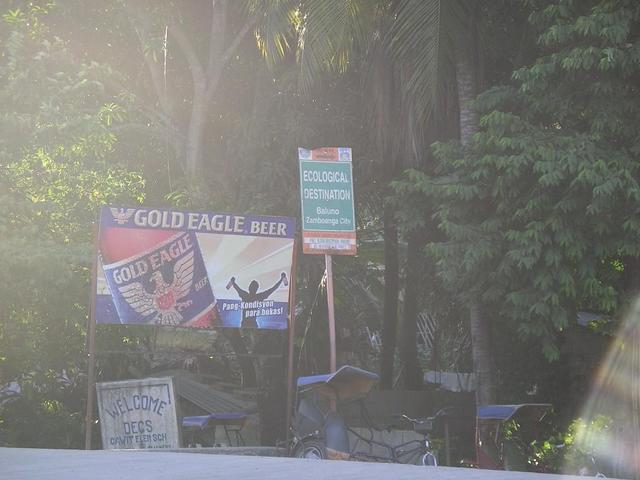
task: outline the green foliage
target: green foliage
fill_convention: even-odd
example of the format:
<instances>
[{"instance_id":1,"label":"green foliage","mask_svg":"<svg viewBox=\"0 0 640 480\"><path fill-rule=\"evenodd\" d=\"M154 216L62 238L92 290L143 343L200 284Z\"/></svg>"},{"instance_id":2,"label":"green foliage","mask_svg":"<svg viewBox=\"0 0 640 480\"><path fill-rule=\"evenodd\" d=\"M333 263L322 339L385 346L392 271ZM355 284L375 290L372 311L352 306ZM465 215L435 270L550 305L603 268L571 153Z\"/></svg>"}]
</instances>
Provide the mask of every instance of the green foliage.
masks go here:
<instances>
[{"instance_id":1,"label":"green foliage","mask_svg":"<svg viewBox=\"0 0 640 480\"><path fill-rule=\"evenodd\" d=\"M266 2L252 0L248 2L249 8L259 18L256 35L258 49L270 65L285 58L287 51L294 45L297 59L300 65L300 84L307 91L317 78L319 72L325 71L344 73L353 61L355 51L363 48L363 44L370 40L375 17L382 10L380 2L357 0L327 0L322 2L308 1L277 0Z\"/></svg>"},{"instance_id":2,"label":"green foliage","mask_svg":"<svg viewBox=\"0 0 640 480\"><path fill-rule=\"evenodd\" d=\"M84 424L84 397L86 393L86 382L77 377L69 378L53 370L32 372L19 378L22 391L19 398L8 401L0 410L0 446L28 446L36 448L81 448Z\"/></svg>"},{"instance_id":3,"label":"green foliage","mask_svg":"<svg viewBox=\"0 0 640 480\"><path fill-rule=\"evenodd\" d=\"M0 142L0 344L0 385L16 379L24 390L21 397L0 407L0 443L11 446L81 446L83 407L84 335L90 296L89 283L93 250L94 226L99 205L112 202L137 203L143 199L144 182L140 174L119 166L113 159L118 137L109 129L125 117L124 106L104 91L103 84L94 78L98 71L104 80L108 71L98 64L82 65L75 61L65 42L51 35L43 20L45 12L32 5L29 11L13 10L5 15L2 33L7 39L0 54L0 128L4 132ZM58 379L63 371L73 372L74 381L63 386Z\"/></svg>"},{"instance_id":4,"label":"green foliage","mask_svg":"<svg viewBox=\"0 0 640 480\"><path fill-rule=\"evenodd\" d=\"M638 75L640 71L640 40L632 33L640 24L640 5L633 1L573 2L557 1L532 15L531 20L543 30L538 41L549 52L513 74L514 86L494 87L478 97L474 107L481 113L481 132L476 135L473 147L465 151L455 143L433 145L440 169L435 177L414 171L395 186L401 201L416 194L437 206L433 218L447 239L431 243L427 249L436 259L442 277L463 297L478 293L522 335L539 338L546 356L551 359L559 357L553 334L574 321L577 309L591 309L614 314L625 300L624 264L640 256L637 216L640 211L640 164ZM416 211L403 214L409 219Z\"/></svg>"},{"instance_id":5,"label":"green foliage","mask_svg":"<svg viewBox=\"0 0 640 480\"><path fill-rule=\"evenodd\" d=\"M533 454L529 461L540 470L548 472L585 475L595 475L594 466L591 458L598 453L597 445L610 435L611 425L611 418L604 416L598 416L588 422L581 418L577 418L570 423L566 431L557 432L545 440L533 443Z\"/></svg>"}]
</instances>

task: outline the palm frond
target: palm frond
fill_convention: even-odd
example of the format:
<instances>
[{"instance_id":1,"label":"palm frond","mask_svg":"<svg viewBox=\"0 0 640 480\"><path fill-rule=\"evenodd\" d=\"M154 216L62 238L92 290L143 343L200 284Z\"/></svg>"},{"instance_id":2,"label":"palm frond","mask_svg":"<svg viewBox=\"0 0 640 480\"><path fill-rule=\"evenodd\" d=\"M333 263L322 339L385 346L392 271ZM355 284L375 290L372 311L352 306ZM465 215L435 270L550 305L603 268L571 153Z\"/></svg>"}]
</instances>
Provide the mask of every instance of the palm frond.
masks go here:
<instances>
[{"instance_id":1,"label":"palm frond","mask_svg":"<svg viewBox=\"0 0 640 480\"><path fill-rule=\"evenodd\" d=\"M258 20L254 32L258 48L270 67L284 58L287 52L292 46L296 30L300 24L299 0L273 0L266 2L259 0L252 0L248 2L247 8L250 13L257 15Z\"/></svg>"},{"instance_id":2,"label":"palm frond","mask_svg":"<svg viewBox=\"0 0 640 480\"><path fill-rule=\"evenodd\" d=\"M302 90L307 90L311 85L318 72L327 71L345 72L350 63L353 50L366 42L372 23L371 18L375 11L376 2L369 0L309 0L302 3L302 27L299 33L298 51L301 70L300 79Z\"/></svg>"},{"instance_id":3,"label":"palm frond","mask_svg":"<svg viewBox=\"0 0 640 480\"><path fill-rule=\"evenodd\" d=\"M467 3L461 0L400 0L394 13L395 20L386 39L386 43L390 56L395 59L402 76L402 87L403 103L410 106L418 125L433 121L434 114L442 109L442 103L448 96L448 91L455 76L455 64L469 35L469 16Z\"/></svg>"}]
</instances>

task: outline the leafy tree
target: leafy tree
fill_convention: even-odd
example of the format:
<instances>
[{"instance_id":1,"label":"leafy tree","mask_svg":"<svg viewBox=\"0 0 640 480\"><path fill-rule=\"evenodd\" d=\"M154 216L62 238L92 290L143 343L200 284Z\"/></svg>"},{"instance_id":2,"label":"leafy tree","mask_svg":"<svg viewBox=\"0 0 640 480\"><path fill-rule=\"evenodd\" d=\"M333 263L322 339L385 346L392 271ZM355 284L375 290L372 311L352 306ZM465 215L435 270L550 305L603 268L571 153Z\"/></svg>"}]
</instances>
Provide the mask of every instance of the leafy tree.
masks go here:
<instances>
[{"instance_id":1,"label":"leafy tree","mask_svg":"<svg viewBox=\"0 0 640 480\"><path fill-rule=\"evenodd\" d=\"M637 281L636 267L640 252L637 238L638 188L638 83L640 42L637 34L640 11L637 2L619 1L568 2L560 0L532 13L531 22L542 31L538 40L546 52L532 65L513 72L513 86L495 87L481 95L475 103L482 127L470 149L455 143L436 144L435 151L441 167L437 176L411 171L406 182L397 184L400 193L421 195L437 204L435 218L446 239L429 244L429 251L437 260L441 276L465 295L478 294L495 315L508 320L507 326L523 336L538 338L548 359L559 357L554 337L575 320L577 309L591 309L615 314Z\"/></svg>"},{"instance_id":2,"label":"leafy tree","mask_svg":"<svg viewBox=\"0 0 640 480\"><path fill-rule=\"evenodd\" d=\"M62 18L57 20L59 28L69 27L71 36L81 41L92 41L88 49L82 42L78 48L80 55L92 56L101 51L123 76L121 82L111 82L107 87L113 91L124 91L131 94L137 117L127 128L151 139L155 146L166 145L161 157L168 157L167 174L179 179L186 178L193 189L201 188L202 181L197 181L211 165L211 150L216 148L215 142L223 137L208 138L215 121L214 111L218 113L224 102L222 84L231 84L229 76L236 64L246 62L242 47L249 39L256 17L241 6L245 3L220 0L207 3L141 2L116 0L88 6L83 2L65 1L60 6L74 19L76 8L85 9L86 22L81 26L71 25Z\"/></svg>"},{"instance_id":3,"label":"leafy tree","mask_svg":"<svg viewBox=\"0 0 640 480\"><path fill-rule=\"evenodd\" d=\"M83 406L84 330L86 324L93 231L98 205L114 201L141 201L144 183L139 175L119 166L107 164L118 138L109 129L116 111L124 114L91 77L90 71L100 67L75 64L65 43L51 35L43 19L48 9L28 4L26 9L15 8L4 14L1 34L5 39L0 57L0 101L3 105L0 127L6 134L0 140L0 283L0 385L17 379L23 388L22 401L5 403L0 409L0 443L15 446L79 446Z\"/></svg>"}]
</instances>

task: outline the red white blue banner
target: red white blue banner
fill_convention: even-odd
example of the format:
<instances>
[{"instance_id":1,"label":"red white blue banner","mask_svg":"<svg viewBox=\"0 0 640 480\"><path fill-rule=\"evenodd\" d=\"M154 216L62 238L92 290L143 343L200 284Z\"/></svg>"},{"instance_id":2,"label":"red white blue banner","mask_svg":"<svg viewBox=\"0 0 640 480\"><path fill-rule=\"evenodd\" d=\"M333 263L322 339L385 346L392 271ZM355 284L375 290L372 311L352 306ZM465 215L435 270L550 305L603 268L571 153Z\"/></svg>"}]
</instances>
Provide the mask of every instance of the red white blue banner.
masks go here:
<instances>
[{"instance_id":1,"label":"red white blue banner","mask_svg":"<svg viewBox=\"0 0 640 480\"><path fill-rule=\"evenodd\" d=\"M162 209L102 207L100 217L96 311L98 323L162 325L201 328L229 327L244 328L287 329L289 309L288 303L295 231L294 218L195 212Z\"/></svg>"}]
</instances>

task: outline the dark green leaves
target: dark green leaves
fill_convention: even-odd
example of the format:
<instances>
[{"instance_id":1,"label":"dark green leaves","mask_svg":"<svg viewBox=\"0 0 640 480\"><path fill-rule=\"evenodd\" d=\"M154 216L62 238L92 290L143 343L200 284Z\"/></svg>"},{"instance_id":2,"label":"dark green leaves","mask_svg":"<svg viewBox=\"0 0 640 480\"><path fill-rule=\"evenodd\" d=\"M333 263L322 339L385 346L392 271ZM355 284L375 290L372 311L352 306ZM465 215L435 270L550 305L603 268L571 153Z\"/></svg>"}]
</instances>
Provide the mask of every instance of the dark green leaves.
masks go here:
<instances>
[{"instance_id":1,"label":"dark green leaves","mask_svg":"<svg viewBox=\"0 0 640 480\"><path fill-rule=\"evenodd\" d=\"M436 144L434 148L441 174L434 176L408 174L406 180L395 185L400 198L418 194L435 207L435 219L445 239L429 244L428 251L435 256L442 275L454 291L464 297L475 291L481 293L521 335L538 337L548 358L557 358L558 352L553 343L554 331L565 329L580 308L615 313L629 295L621 278L625 264L638 257L640 159L637 136L640 126L640 98L636 81L640 68L636 53L640 43L630 32L640 26L640 8L637 3L621 1L592 2L591 6L558 0L532 18L544 27L539 42L553 50L530 66L513 72L514 86L489 89L474 104L481 115L481 129L470 152L464 152L454 144Z\"/></svg>"}]
</instances>

